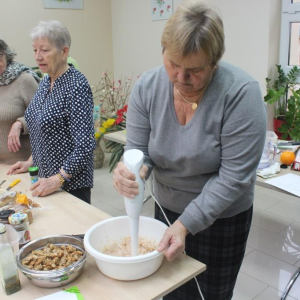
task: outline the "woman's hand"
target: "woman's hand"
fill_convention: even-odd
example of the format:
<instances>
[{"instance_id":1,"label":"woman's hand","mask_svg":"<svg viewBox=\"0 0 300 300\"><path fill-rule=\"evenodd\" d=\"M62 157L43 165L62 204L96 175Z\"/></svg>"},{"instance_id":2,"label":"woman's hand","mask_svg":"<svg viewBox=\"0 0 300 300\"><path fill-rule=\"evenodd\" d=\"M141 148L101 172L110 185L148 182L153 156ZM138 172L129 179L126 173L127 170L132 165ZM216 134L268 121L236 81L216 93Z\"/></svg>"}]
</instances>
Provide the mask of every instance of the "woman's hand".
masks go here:
<instances>
[{"instance_id":1,"label":"woman's hand","mask_svg":"<svg viewBox=\"0 0 300 300\"><path fill-rule=\"evenodd\" d=\"M8 150L11 152L17 152L21 148L20 137L21 131L23 126L21 122L20 121L16 121L11 127L8 137Z\"/></svg>"},{"instance_id":2,"label":"woman's hand","mask_svg":"<svg viewBox=\"0 0 300 300\"><path fill-rule=\"evenodd\" d=\"M30 190L32 191L32 196L37 197L45 196L50 194L57 190L61 187L61 183L58 177L58 176L55 175L48 178L39 178L39 180L31 186Z\"/></svg>"},{"instance_id":3,"label":"woman's hand","mask_svg":"<svg viewBox=\"0 0 300 300\"><path fill-rule=\"evenodd\" d=\"M114 171L113 179L113 183L116 190L122 195L128 198L132 198L132 200L135 196L139 194L138 185L138 184L135 180L135 175L131 172L128 169L123 162L119 162L117 166ZM143 164L140 170L140 174L141 178L145 178L148 170L148 167L144 165Z\"/></svg>"},{"instance_id":4,"label":"woman's hand","mask_svg":"<svg viewBox=\"0 0 300 300\"><path fill-rule=\"evenodd\" d=\"M180 220L176 220L165 232L163 237L158 246L157 250L160 252L166 250L164 254L166 258L170 261L174 260L177 257L181 254L182 254L185 248L185 239L189 232L186 228L181 222Z\"/></svg>"},{"instance_id":5,"label":"woman's hand","mask_svg":"<svg viewBox=\"0 0 300 300\"><path fill-rule=\"evenodd\" d=\"M11 166L7 173L7 175L12 175L22 173L28 172L28 168L32 166L32 162L31 158L27 161L20 161Z\"/></svg>"}]
</instances>

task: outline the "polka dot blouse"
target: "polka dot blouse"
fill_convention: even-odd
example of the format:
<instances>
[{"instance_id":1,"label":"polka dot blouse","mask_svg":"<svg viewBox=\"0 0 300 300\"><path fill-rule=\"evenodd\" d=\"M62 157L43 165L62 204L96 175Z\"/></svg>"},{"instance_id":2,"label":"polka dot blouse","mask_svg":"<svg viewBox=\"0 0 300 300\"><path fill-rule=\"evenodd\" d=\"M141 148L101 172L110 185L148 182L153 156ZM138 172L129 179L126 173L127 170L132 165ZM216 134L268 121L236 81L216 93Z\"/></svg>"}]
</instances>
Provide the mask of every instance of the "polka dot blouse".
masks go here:
<instances>
[{"instance_id":1,"label":"polka dot blouse","mask_svg":"<svg viewBox=\"0 0 300 300\"><path fill-rule=\"evenodd\" d=\"M50 77L46 76L42 81L33 99L25 112L25 118L27 122L30 135L30 139L34 166L39 167L39 177L47 178L58 173L62 166L66 173L72 175L71 182L64 189L67 191L77 189L83 187L93 187L93 151L95 148L95 144L93 120L93 100L90 87L84 75L71 66L62 76L56 79L50 92Z\"/></svg>"}]
</instances>

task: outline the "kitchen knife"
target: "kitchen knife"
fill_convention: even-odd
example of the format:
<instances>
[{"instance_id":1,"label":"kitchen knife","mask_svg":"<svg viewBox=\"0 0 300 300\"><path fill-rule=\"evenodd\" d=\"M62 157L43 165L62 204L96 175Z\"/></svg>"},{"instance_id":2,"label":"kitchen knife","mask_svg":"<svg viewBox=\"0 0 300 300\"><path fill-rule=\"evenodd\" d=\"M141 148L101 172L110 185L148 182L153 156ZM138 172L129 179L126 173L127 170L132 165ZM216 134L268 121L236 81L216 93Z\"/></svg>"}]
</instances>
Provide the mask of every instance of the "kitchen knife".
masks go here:
<instances>
[{"instance_id":1,"label":"kitchen knife","mask_svg":"<svg viewBox=\"0 0 300 300\"><path fill-rule=\"evenodd\" d=\"M21 181L20 179L17 179L11 183L7 189L7 192L9 190Z\"/></svg>"},{"instance_id":2,"label":"kitchen knife","mask_svg":"<svg viewBox=\"0 0 300 300\"><path fill-rule=\"evenodd\" d=\"M6 183L6 180L3 180L0 184L0 188L1 186L5 181Z\"/></svg>"}]
</instances>

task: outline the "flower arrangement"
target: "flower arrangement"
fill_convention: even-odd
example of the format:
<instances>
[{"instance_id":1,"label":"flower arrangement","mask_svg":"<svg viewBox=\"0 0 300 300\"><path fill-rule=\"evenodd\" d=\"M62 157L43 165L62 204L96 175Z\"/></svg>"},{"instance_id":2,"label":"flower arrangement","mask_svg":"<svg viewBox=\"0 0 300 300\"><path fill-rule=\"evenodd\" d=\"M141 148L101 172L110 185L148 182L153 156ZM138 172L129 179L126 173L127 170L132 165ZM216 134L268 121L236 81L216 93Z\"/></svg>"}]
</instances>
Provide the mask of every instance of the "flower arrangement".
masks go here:
<instances>
[{"instance_id":1,"label":"flower arrangement","mask_svg":"<svg viewBox=\"0 0 300 300\"><path fill-rule=\"evenodd\" d=\"M94 134L97 139L96 135L100 137L104 134L110 132L118 130L122 130L126 129L126 117L127 109L128 105L126 103L126 105L117 111L113 118L106 119L104 118L105 117L101 118L106 120L103 122L101 127L99 127L99 131ZM114 169L116 165L120 160L124 152L124 145L113 141L108 141L106 145L106 148L112 152L109 163L110 171L110 172Z\"/></svg>"},{"instance_id":2,"label":"flower arrangement","mask_svg":"<svg viewBox=\"0 0 300 300\"><path fill-rule=\"evenodd\" d=\"M122 78L116 81L109 76L107 72L103 72L102 77L98 85L92 89L93 93L94 102L100 104L101 112L101 125L97 124L95 127L95 137L101 138L106 133L126 129L126 123L127 103L131 90L131 86L132 78L128 77ZM106 151L112 153L109 164L110 168L110 172L114 169L116 165L121 158L124 152L124 145L111 141L106 141Z\"/></svg>"},{"instance_id":3,"label":"flower arrangement","mask_svg":"<svg viewBox=\"0 0 300 300\"><path fill-rule=\"evenodd\" d=\"M102 72L102 77L99 83L93 90L93 97L95 102L99 102L102 106L102 115L107 119L112 118L116 115L117 111L123 108L127 101L131 91L131 84L132 78L126 76L124 79L120 79L116 81L110 79L108 74L106 72Z\"/></svg>"}]
</instances>

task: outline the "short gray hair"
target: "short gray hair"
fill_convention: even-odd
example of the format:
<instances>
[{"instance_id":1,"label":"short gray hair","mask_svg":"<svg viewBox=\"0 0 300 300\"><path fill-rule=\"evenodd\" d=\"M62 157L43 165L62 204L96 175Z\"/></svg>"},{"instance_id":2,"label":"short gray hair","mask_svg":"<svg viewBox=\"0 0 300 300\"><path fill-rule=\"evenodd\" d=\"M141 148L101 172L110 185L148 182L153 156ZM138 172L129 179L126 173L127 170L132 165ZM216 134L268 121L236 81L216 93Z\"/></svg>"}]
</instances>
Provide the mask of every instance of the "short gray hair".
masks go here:
<instances>
[{"instance_id":1,"label":"short gray hair","mask_svg":"<svg viewBox=\"0 0 300 300\"><path fill-rule=\"evenodd\" d=\"M167 49L169 54L178 55L184 58L203 50L211 64L216 65L221 58L225 50L223 22L217 12L205 2L198 0L189 0L180 5L168 21L165 26L161 40L163 51Z\"/></svg>"},{"instance_id":2,"label":"short gray hair","mask_svg":"<svg viewBox=\"0 0 300 300\"><path fill-rule=\"evenodd\" d=\"M6 43L1 39L0 40L0 52L2 52L5 56L7 64L10 64L13 60L14 58L17 54L14 50L10 49Z\"/></svg>"},{"instance_id":3,"label":"short gray hair","mask_svg":"<svg viewBox=\"0 0 300 300\"><path fill-rule=\"evenodd\" d=\"M40 21L37 26L33 29L30 36L33 41L34 41L41 38L46 38L55 45L55 46L58 50L62 50L64 46L67 46L69 49L71 45L71 39L70 34L68 30L61 22L53 20L49 20L51 21Z\"/></svg>"}]
</instances>

